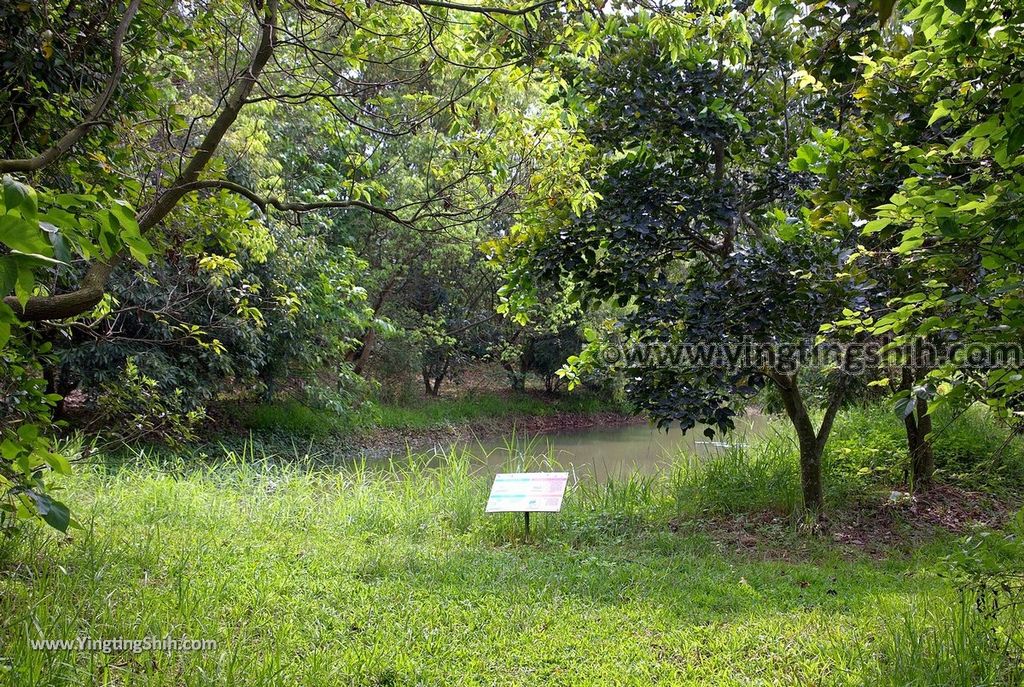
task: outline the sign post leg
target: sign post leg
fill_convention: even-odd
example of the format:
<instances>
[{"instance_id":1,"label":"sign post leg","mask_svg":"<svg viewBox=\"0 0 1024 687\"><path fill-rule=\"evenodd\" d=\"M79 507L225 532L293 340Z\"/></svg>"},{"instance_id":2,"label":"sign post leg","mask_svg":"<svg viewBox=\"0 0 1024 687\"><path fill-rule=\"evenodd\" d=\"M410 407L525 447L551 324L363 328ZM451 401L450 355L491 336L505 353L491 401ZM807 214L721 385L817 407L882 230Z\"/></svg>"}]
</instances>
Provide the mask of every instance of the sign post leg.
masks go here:
<instances>
[{"instance_id":1,"label":"sign post leg","mask_svg":"<svg viewBox=\"0 0 1024 687\"><path fill-rule=\"evenodd\" d=\"M528 540L530 535L530 511L524 511L525 536L526 540Z\"/></svg>"}]
</instances>

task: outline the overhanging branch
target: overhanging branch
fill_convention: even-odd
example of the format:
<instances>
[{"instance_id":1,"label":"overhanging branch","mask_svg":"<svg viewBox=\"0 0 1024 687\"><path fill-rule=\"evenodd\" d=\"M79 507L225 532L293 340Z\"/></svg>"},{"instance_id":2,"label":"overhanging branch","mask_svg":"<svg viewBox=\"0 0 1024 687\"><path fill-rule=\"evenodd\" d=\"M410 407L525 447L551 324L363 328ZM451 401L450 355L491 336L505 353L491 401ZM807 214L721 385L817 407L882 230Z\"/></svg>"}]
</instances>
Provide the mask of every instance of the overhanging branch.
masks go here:
<instances>
[{"instance_id":1,"label":"overhanging branch","mask_svg":"<svg viewBox=\"0 0 1024 687\"><path fill-rule=\"evenodd\" d=\"M265 7L259 35L250 63L241 71L224 107L218 115L182 173L158 196L153 204L139 219L139 230L144 232L154 227L168 215L186 193L212 158L222 139L239 114L262 71L272 55L275 44L275 33L279 0L268 0ZM96 262L91 265L78 289L70 293L33 297L23 306L12 296L4 301L13 308L21 320L26 322L53 319L65 319L87 312L99 302L103 295L110 275L123 259L123 253L118 253L106 263ZM137 10L140 0L133 0L131 7ZM111 94L115 85L108 84L108 89ZM127 20L122 19L122 26L127 29Z\"/></svg>"},{"instance_id":2,"label":"overhanging branch","mask_svg":"<svg viewBox=\"0 0 1024 687\"><path fill-rule=\"evenodd\" d=\"M520 8L512 8L489 6L468 5L466 4L441 0L411 0L405 4L426 7L433 7L484 14L495 14L509 16L521 16L538 10L546 6L556 4L557 0L545 0Z\"/></svg>"},{"instance_id":3,"label":"overhanging branch","mask_svg":"<svg viewBox=\"0 0 1024 687\"><path fill-rule=\"evenodd\" d=\"M95 262L90 265L78 289L68 293L42 297L31 297L23 307L16 297L10 295L3 300L10 306L22 321L37 321L66 318L89 311L99 303L105 292L107 282L112 272L124 259L119 253L107 262Z\"/></svg>"},{"instance_id":4,"label":"overhanging branch","mask_svg":"<svg viewBox=\"0 0 1024 687\"><path fill-rule=\"evenodd\" d=\"M275 198L263 197L251 189L233 182L222 180L201 180L186 184L183 188L188 192L206 189L220 189L229 191L244 197L258 207L265 215L269 206L281 211L302 213L328 209L362 209L385 218L397 224L411 226L410 222L400 217L395 211L358 200L323 201L315 202L290 202Z\"/></svg>"},{"instance_id":5,"label":"overhanging branch","mask_svg":"<svg viewBox=\"0 0 1024 687\"><path fill-rule=\"evenodd\" d=\"M141 0L132 0L114 33L112 45L113 59L113 69L102 92L93 105L85 120L69 131L53 146L33 158L0 160L0 172L35 172L50 164L66 153L87 134L90 129L106 122L101 120L101 116L109 105L123 73L123 60L122 47L129 25L137 13Z\"/></svg>"}]
</instances>

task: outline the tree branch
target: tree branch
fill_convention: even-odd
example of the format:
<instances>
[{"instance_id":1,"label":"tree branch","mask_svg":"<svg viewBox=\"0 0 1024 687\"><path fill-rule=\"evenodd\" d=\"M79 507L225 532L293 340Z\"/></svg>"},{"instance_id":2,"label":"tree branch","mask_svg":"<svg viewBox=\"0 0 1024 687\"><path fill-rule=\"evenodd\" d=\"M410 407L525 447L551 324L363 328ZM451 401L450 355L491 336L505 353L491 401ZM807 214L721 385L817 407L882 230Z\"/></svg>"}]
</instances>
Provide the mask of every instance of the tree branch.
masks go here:
<instances>
[{"instance_id":1,"label":"tree branch","mask_svg":"<svg viewBox=\"0 0 1024 687\"><path fill-rule=\"evenodd\" d=\"M122 47L129 25L137 13L141 0L132 0L114 33L112 45L113 57L113 69L102 92L93 105L85 120L66 133L55 145L33 158L0 160L0 172L35 172L50 164L66 153L85 136L92 127L106 123L99 118L109 105L123 73L123 60Z\"/></svg>"},{"instance_id":2,"label":"tree branch","mask_svg":"<svg viewBox=\"0 0 1024 687\"><path fill-rule=\"evenodd\" d=\"M849 379L848 375L840 370L840 377L830 394L823 418L816 435L816 443L819 454L823 451L825 445L828 439L838 411L845 397Z\"/></svg>"},{"instance_id":3,"label":"tree branch","mask_svg":"<svg viewBox=\"0 0 1024 687\"><path fill-rule=\"evenodd\" d=\"M308 202L290 202L275 198L269 198L261 196L253 190L239 184L224 180L200 180L185 185L186 192L207 189L221 189L230 191L246 198L259 208L262 213L266 214L268 207L273 207L281 211L302 213L326 209L362 209L385 218L395 223L412 227L411 222L402 218L393 210L377 206L363 201L355 200Z\"/></svg>"},{"instance_id":4,"label":"tree branch","mask_svg":"<svg viewBox=\"0 0 1024 687\"><path fill-rule=\"evenodd\" d=\"M196 182L201 172L212 158L223 138L236 119L254 87L259 76L274 52L278 0L268 0L266 7L259 40L250 63L241 74L226 101L224 108L218 115L186 167L139 220L140 231L144 231L154 226L164 219L190 189L190 185Z\"/></svg>"},{"instance_id":5,"label":"tree branch","mask_svg":"<svg viewBox=\"0 0 1024 687\"><path fill-rule=\"evenodd\" d=\"M11 307L19 318L24 321L37 321L55 319L62 319L86 312L96 306L104 295L107 281L113 271L123 260L122 254L117 254L107 262L95 262L90 265L78 289L73 292L42 297L31 297L23 308L17 297L9 296L4 299L5 303Z\"/></svg>"},{"instance_id":6,"label":"tree branch","mask_svg":"<svg viewBox=\"0 0 1024 687\"><path fill-rule=\"evenodd\" d=\"M224 108L218 115L187 166L139 220L140 231L144 232L155 226L167 216L197 180L199 175L212 158L222 139L237 117L274 50L278 0L267 0L259 38L250 63L240 75L225 103ZM23 308L13 296L4 301L13 308L22 321L34 321L69 318L86 312L95 306L103 296L107 281L114 269L123 259L123 253L118 253L108 263L92 263L78 290L70 293L30 298ZM132 6L137 8L139 0L133 0Z\"/></svg>"},{"instance_id":7,"label":"tree branch","mask_svg":"<svg viewBox=\"0 0 1024 687\"><path fill-rule=\"evenodd\" d=\"M433 7L484 14L497 14L509 16L521 16L535 11L549 5L555 4L558 0L544 0L519 9L501 7L469 5L441 0L411 0L405 4L416 6Z\"/></svg>"}]
</instances>

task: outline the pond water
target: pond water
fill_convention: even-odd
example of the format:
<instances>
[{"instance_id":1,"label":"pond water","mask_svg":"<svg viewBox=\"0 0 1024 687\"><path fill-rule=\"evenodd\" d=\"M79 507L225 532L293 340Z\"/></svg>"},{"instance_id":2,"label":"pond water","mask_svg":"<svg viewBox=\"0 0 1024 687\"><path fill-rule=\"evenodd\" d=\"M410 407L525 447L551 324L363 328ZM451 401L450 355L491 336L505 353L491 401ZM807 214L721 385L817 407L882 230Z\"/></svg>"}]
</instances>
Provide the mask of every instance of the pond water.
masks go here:
<instances>
[{"instance_id":1,"label":"pond water","mask_svg":"<svg viewBox=\"0 0 1024 687\"><path fill-rule=\"evenodd\" d=\"M749 443L767 432L769 417L758 414L749 414L736 419L736 429L723 437L718 435L713 442L703 434L704 426L699 426L684 435L677 428L665 433L647 425L598 426L537 435L478 439L457 444L474 455L489 472L517 471L522 456L545 456L544 465L527 466L527 469L563 469L574 473L579 477L586 475L599 481L636 472L651 473L671 462L672 458L682 452L699 456L712 456L726 451L730 445ZM453 447L437 446L435 450L442 451Z\"/></svg>"}]
</instances>

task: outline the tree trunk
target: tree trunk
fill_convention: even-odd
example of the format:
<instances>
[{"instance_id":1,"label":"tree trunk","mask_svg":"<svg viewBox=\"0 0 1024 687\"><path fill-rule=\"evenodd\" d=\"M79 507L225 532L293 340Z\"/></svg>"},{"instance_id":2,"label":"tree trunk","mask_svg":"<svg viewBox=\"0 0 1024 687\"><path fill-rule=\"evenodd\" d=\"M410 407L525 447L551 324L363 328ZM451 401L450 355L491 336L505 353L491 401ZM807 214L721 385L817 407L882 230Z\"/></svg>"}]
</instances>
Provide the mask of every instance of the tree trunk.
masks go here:
<instances>
[{"instance_id":1,"label":"tree trunk","mask_svg":"<svg viewBox=\"0 0 1024 687\"><path fill-rule=\"evenodd\" d=\"M927 400L920 398L916 398L914 406L915 410L904 417L908 446L908 453L912 484L914 489L926 489L932 482L935 470L933 449L930 438L932 427L932 419L927 409ZM913 375L907 367L903 369L903 388L912 392L913 384Z\"/></svg>"},{"instance_id":2,"label":"tree trunk","mask_svg":"<svg viewBox=\"0 0 1024 687\"><path fill-rule=\"evenodd\" d=\"M276 391L276 370L269 364L262 368L260 375L261 380L264 385L263 400L268 403L272 401Z\"/></svg>"},{"instance_id":3,"label":"tree trunk","mask_svg":"<svg viewBox=\"0 0 1024 687\"><path fill-rule=\"evenodd\" d=\"M450 363L450 358L447 358L438 375L434 380L433 387L427 391L434 397L439 396L439 391L442 383L447 374Z\"/></svg>"},{"instance_id":4,"label":"tree trunk","mask_svg":"<svg viewBox=\"0 0 1024 687\"><path fill-rule=\"evenodd\" d=\"M816 432L801 395L795 374L790 375L774 374L771 377L779 389L786 412L796 432L798 441L803 501L805 509L818 519L822 516L824 509L822 466L822 455L840 405L845 395L847 380L845 376L840 379L830 396L821 425Z\"/></svg>"},{"instance_id":5,"label":"tree trunk","mask_svg":"<svg viewBox=\"0 0 1024 687\"><path fill-rule=\"evenodd\" d=\"M804 507L810 512L819 516L823 512L824 502L821 463L821 453L818 449L817 436L794 377L789 378L787 386L779 386L786 412L797 434L799 453L801 480Z\"/></svg>"},{"instance_id":6,"label":"tree trunk","mask_svg":"<svg viewBox=\"0 0 1024 687\"><path fill-rule=\"evenodd\" d=\"M362 376L373 350L377 336L377 330L371 325L364 332L360 346L351 352L345 359L354 362L353 370L355 374ZM395 285L395 280L391 278L383 287L375 299L372 306L373 317L376 318Z\"/></svg>"},{"instance_id":7,"label":"tree trunk","mask_svg":"<svg viewBox=\"0 0 1024 687\"><path fill-rule=\"evenodd\" d=\"M377 334L375 329L370 328L366 330L361 347L355 361L353 368L353 372L357 375L362 376L369 359L374 346Z\"/></svg>"},{"instance_id":8,"label":"tree trunk","mask_svg":"<svg viewBox=\"0 0 1024 687\"><path fill-rule=\"evenodd\" d=\"M917 428L920 441L918 446L912 457L912 467L914 474L915 484L928 485L932 482L935 470L934 453L930 435L932 431L932 419L927 409L927 402L920 398L917 403L917 411L918 415Z\"/></svg>"}]
</instances>

